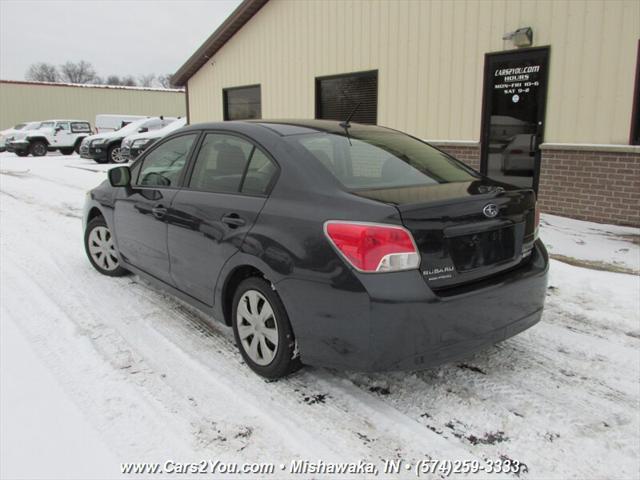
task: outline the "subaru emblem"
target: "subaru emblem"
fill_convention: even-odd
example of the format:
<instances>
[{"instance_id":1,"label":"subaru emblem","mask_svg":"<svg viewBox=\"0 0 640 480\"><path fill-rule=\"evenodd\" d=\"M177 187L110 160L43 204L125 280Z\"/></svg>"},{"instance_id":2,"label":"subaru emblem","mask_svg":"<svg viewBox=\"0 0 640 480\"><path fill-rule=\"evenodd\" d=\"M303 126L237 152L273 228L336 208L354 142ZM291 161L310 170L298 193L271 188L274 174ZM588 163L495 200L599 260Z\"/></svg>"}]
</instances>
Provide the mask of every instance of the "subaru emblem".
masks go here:
<instances>
[{"instance_id":1,"label":"subaru emblem","mask_svg":"<svg viewBox=\"0 0 640 480\"><path fill-rule=\"evenodd\" d=\"M483 212L485 216L489 218L493 218L496 217L499 211L498 206L492 203L488 203L490 204L485 205L483 209Z\"/></svg>"}]
</instances>

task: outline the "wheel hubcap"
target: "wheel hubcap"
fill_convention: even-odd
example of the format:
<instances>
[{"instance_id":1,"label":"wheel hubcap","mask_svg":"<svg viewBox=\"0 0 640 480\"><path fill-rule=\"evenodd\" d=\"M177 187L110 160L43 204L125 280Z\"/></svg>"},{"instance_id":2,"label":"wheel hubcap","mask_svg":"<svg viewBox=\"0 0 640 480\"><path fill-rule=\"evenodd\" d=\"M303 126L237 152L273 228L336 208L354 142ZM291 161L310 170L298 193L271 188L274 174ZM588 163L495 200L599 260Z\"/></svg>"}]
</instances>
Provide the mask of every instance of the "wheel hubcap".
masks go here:
<instances>
[{"instance_id":1,"label":"wheel hubcap","mask_svg":"<svg viewBox=\"0 0 640 480\"><path fill-rule=\"evenodd\" d=\"M278 346L278 329L273 310L270 304L262 294L255 290L248 290L241 296L237 310L237 327L240 340L244 350L254 363L265 366L272 362L276 354Z\"/></svg>"},{"instance_id":2,"label":"wheel hubcap","mask_svg":"<svg viewBox=\"0 0 640 480\"><path fill-rule=\"evenodd\" d=\"M119 263L113 239L108 228L103 226L97 226L89 233L88 244L89 252L95 263L105 270L112 271L118 267Z\"/></svg>"},{"instance_id":3,"label":"wheel hubcap","mask_svg":"<svg viewBox=\"0 0 640 480\"><path fill-rule=\"evenodd\" d=\"M41 156L45 154L45 147L42 145L41 144L37 144L34 148L35 152L34 152L37 156Z\"/></svg>"},{"instance_id":4,"label":"wheel hubcap","mask_svg":"<svg viewBox=\"0 0 640 480\"><path fill-rule=\"evenodd\" d=\"M111 156L111 160L115 163L122 163L123 160L121 154L121 150L118 146L112 150Z\"/></svg>"}]
</instances>

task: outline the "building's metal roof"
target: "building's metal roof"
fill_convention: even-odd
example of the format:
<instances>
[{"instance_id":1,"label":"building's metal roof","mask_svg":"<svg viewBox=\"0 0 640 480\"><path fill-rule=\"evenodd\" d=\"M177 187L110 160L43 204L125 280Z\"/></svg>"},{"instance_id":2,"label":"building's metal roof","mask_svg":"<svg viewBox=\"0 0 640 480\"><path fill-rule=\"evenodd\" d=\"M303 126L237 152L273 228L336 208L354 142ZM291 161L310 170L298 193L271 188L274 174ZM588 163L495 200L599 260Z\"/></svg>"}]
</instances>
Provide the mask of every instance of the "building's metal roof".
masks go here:
<instances>
[{"instance_id":1,"label":"building's metal roof","mask_svg":"<svg viewBox=\"0 0 640 480\"><path fill-rule=\"evenodd\" d=\"M267 0L244 0L220 26L176 72L172 78L172 84L178 86L184 86L191 77L237 32L269 1Z\"/></svg>"}]
</instances>

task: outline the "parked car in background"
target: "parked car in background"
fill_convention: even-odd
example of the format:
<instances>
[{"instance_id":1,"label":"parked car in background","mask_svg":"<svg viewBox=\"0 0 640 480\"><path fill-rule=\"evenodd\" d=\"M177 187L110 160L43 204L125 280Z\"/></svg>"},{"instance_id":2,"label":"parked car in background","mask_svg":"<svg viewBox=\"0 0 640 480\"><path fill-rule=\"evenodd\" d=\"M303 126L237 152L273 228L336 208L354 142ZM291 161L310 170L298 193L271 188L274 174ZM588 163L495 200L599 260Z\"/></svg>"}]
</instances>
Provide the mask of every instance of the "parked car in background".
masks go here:
<instances>
[{"instance_id":1,"label":"parked car in background","mask_svg":"<svg viewBox=\"0 0 640 480\"><path fill-rule=\"evenodd\" d=\"M0 152L4 152L6 149L6 141L19 131L20 131L26 128L31 129L37 128L40 124L40 122L27 122L18 124L11 128L0 131Z\"/></svg>"},{"instance_id":2,"label":"parked car in background","mask_svg":"<svg viewBox=\"0 0 640 480\"><path fill-rule=\"evenodd\" d=\"M548 255L538 236L539 213L534 190L494 181L420 140L397 131L374 126L317 120L283 121L239 121L192 125L166 136L144 152L133 165L110 168L108 180L88 193L84 211L85 251L96 271L113 277L132 271L232 327L238 347L247 365L260 375L276 379L305 364L360 370L419 369L467 356L527 329L540 321L547 291Z\"/></svg>"},{"instance_id":3,"label":"parked car in background","mask_svg":"<svg viewBox=\"0 0 640 480\"><path fill-rule=\"evenodd\" d=\"M64 155L71 155L74 151L78 152L81 143L84 138L92 134L91 127L88 121L82 120L76 120L60 119L58 120L49 120L41 122L38 127L30 130L23 129L15 133L12 137L6 144L7 151L14 152L20 156L25 156L29 154L36 156L44 156L49 151L59 151Z\"/></svg>"},{"instance_id":4,"label":"parked car in background","mask_svg":"<svg viewBox=\"0 0 640 480\"><path fill-rule=\"evenodd\" d=\"M98 163L122 163L128 161L121 156L121 145L124 138L132 134L158 130L166 126L177 119L174 117L164 117L152 117L136 120L130 123L118 130L110 132L98 134L93 136L89 143L89 149L88 156Z\"/></svg>"},{"instance_id":5,"label":"parked car in background","mask_svg":"<svg viewBox=\"0 0 640 480\"><path fill-rule=\"evenodd\" d=\"M79 150L79 154L81 158L90 159L92 158L89 156L89 147L90 141L97 135L91 135L89 136L84 138L81 143L80 146Z\"/></svg>"},{"instance_id":6,"label":"parked car in background","mask_svg":"<svg viewBox=\"0 0 640 480\"><path fill-rule=\"evenodd\" d=\"M163 128L143 133L136 133L125 138L122 143L120 152L123 162L135 160L144 150L148 148L160 139L178 129L186 126L186 118L179 118Z\"/></svg>"},{"instance_id":7,"label":"parked car in background","mask_svg":"<svg viewBox=\"0 0 640 480\"><path fill-rule=\"evenodd\" d=\"M532 176L534 172L535 168L536 134L522 133L513 136L508 144L504 148L502 155L502 172L512 175Z\"/></svg>"},{"instance_id":8,"label":"parked car in background","mask_svg":"<svg viewBox=\"0 0 640 480\"><path fill-rule=\"evenodd\" d=\"M96 133L105 133L115 131L133 122L141 119L148 118L148 116L140 115L130 115L108 114L100 114L96 116L95 121Z\"/></svg>"}]
</instances>

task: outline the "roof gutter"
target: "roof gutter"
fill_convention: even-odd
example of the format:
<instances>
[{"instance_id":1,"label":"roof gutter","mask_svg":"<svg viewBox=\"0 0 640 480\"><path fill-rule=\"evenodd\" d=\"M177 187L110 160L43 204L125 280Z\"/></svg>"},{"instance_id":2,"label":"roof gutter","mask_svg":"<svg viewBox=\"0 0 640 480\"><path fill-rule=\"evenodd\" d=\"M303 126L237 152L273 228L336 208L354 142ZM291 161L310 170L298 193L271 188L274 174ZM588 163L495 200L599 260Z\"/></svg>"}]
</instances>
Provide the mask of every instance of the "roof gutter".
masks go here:
<instances>
[{"instance_id":1,"label":"roof gutter","mask_svg":"<svg viewBox=\"0 0 640 480\"><path fill-rule=\"evenodd\" d=\"M236 33L269 1L267 0L244 0L232 13L198 49L175 73L172 78L173 85L178 86L184 86L189 79Z\"/></svg>"}]
</instances>

